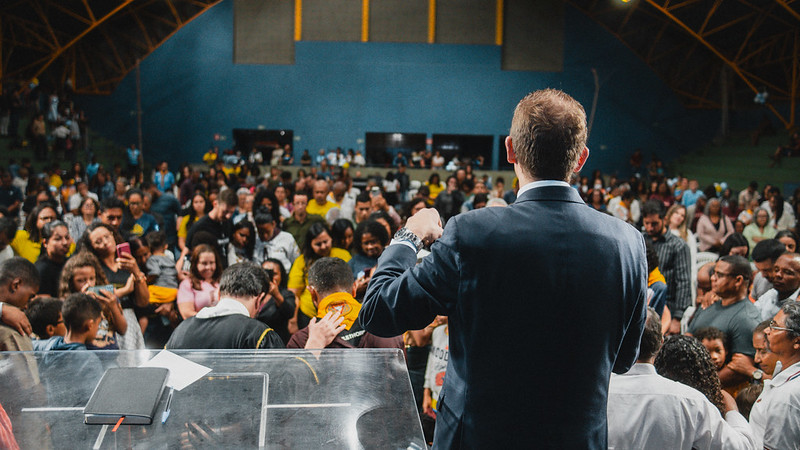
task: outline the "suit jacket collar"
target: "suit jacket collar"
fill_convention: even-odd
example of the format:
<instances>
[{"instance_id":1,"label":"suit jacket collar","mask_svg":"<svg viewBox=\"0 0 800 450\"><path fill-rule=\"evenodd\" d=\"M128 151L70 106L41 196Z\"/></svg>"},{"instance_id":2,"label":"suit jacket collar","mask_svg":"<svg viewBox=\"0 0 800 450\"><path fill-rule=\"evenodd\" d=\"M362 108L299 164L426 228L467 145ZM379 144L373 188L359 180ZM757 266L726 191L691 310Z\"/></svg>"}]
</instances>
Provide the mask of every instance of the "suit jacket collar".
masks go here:
<instances>
[{"instance_id":1,"label":"suit jacket collar","mask_svg":"<svg viewBox=\"0 0 800 450\"><path fill-rule=\"evenodd\" d=\"M544 186L531 189L523 193L514 203L515 204L527 201L561 201L585 204L577 190L569 186Z\"/></svg>"}]
</instances>

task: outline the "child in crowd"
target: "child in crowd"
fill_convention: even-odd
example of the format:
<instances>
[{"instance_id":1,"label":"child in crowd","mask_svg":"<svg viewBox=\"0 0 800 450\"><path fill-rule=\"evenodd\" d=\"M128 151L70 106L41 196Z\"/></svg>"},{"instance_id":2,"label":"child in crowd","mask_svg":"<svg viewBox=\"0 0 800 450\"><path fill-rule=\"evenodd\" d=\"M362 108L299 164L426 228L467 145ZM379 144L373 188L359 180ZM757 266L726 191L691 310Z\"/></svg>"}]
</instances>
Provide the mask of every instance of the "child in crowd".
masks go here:
<instances>
[{"instance_id":1,"label":"child in crowd","mask_svg":"<svg viewBox=\"0 0 800 450\"><path fill-rule=\"evenodd\" d=\"M66 333L63 338L56 337L60 341L60 345L53 346L52 350L84 350L92 348L96 337L103 321L103 307L96 297L85 293L75 293L70 295L64 300L62 310L63 321L66 329Z\"/></svg>"},{"instance_id":2,"label":"child in crowd","mask_svg":"<svg viewBox=\"0 0 800 450\"><path fill-rule=\"evenodd\" d=\"M698 339L708 351L718 371L722 370L725 366L727 362L727 357L728 353L726 343L726 337L725 333L718 329L713 327L707 327L696 331L693 336Z\"/></svg>"},{"instance_id":3,"label":"child in crowd","mask_svg":"<svg viewBox=\"0 0 800 450\"><path fill-rule=\"evenodd\" d=\"M145 308L146 314L140 314L138 320L143 334L148 327L150 318L157 318L163 311L166 316L175 315L174 319L177 319L177 313L173 304L176 299L178 291L178 280L174 257L167 255L168 242L164 231L157 231L146 234L145 239L150 255L145 262L145 271L147 275L148 288L150 295L150 306ZM173 318L167 317L170 322Z\"/></svg>"},{"instance_id":4,"label":"child in crowd","mask_svg":"<svg viewBox=\"0 0 800 450\"><path fill-rule=\"evenodd\" d=\"M51 349L50 347L56 343L56 337L61 338L66 334L65 324L62 315L62 300L50 297L37 297L30 301L25 312L36 338L32 340L33 348L36 351L46 351Z\"/></svg>"},{"instance_id":5,"label":"child in crowd","mask_svg":"<svg viewBox=\"0 0 800 450\"><path fill-rule=\"evenodd\" d=\"M102 309L102 316L94 340L86 346L90 349L118 349L116 333L125 334L127 330L128 324L123 314L121 305L117 297L127 290L132 290L132 277L129 285L119 289L115 289L109 285L98 260L90 251L80 251L69 259L63 268L59 285L59 293L62 298L74 293L88 293L100 302ZM90 289L99 285L102 289Z\"/></svg>"}]
</instances>

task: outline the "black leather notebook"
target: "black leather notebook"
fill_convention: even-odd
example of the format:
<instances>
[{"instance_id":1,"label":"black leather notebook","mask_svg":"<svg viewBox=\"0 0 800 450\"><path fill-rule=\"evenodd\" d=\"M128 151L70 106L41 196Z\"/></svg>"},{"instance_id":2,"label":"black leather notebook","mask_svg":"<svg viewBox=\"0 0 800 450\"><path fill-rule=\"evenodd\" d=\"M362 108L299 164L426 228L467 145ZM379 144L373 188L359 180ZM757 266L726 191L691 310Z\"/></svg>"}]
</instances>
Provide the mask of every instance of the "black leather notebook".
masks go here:
<instances>
[{"instance_id":1,"label":"black leather notebook","mask_svg":"<svg viewBox=\"0 0 800 450\"><path fill-rule=\"evenodd\" d=\"M84 424L115 424L124 416L122 424L151 424L161 395L169 374L169 370L164 368L136 367L126 367L122 368L111 368L106 371L96 387L84 410Z\"/></svg>"}]
</instances>

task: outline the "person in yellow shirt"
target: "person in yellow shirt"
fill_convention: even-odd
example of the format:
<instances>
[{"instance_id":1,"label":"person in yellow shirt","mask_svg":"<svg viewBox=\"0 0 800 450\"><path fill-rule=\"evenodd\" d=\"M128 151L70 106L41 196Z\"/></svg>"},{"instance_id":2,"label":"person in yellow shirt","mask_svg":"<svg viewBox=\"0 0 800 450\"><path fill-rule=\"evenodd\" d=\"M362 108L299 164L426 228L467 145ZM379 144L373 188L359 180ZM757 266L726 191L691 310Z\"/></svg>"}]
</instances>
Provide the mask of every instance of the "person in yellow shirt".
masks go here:
<instances>
[{"instance_id":1,"label":"person in yellow shirt","mask_svg":"<svg viewBox=\"0 0 800 450\"><path fill-rule=\"evenodd\" d=\"M203 158L202 158L205 163L210 167L214 166L218 157L218 148L216 147L212 147L204 154Z\"/></svg>"},{"instance_id":2,"label":"person in yellow shirt","mask_svg":"<svg viewBox=\"0 0 800 450\"><path fill-rule=\"evenodd\" d=\"M445 188L444 184L440 180L440 176L436 173L432 173L429 178L429 180L425 184L429 189L430 194L429 197L431 200L435 200L439 193L443 191Z\"/></svg>"},{"instance_id":3,"label":"person in yellow shirt","mask_svg":"<svg viewBox=\"0 0 800 450\"><path fill-rule=\"evenodd\" d=\"M316 308L307 287L308 283L308 269L315 262L321 258L330 256L339 258L347 262L352 258L348 251L332 246L331 233L326 223L314 223L307 232L302 254L294 262L289 274L288 287L298 299L294 317L289 322L289 331L293 333L307 326L311 318L316 316Z\"/></svg>"},{"instance_id":4,"label":"person in yellow shirt","mask_svg":"<svg viewBox=\"0 0 800 450\"><path fill-rule=\"evenodd\" d=\"M16 254L26 259L32 263L36 262L41 252L41 235L43 227L48 223L58 219L58 215L54 207L48 203L44 203L34 208L28 216L24 228L17 231L10 245ZM74 252L75 246L74 241L70 246L68 256Z\"/></svg>"},{"instance_id":5,"label":"person in yellow shirt","mask_svg":"<svg viewBox=\"0 0 800 450\"><path fill-rule=\"evenodd\" d=\"M328 200L329 186L326 180L318 180L314 183L313 190L313 195L314 199L308 203L306 210L308 214L315 214L325 218L327 214L333 207L337 207L337 204Z\"/></svg>"}]
</instances>

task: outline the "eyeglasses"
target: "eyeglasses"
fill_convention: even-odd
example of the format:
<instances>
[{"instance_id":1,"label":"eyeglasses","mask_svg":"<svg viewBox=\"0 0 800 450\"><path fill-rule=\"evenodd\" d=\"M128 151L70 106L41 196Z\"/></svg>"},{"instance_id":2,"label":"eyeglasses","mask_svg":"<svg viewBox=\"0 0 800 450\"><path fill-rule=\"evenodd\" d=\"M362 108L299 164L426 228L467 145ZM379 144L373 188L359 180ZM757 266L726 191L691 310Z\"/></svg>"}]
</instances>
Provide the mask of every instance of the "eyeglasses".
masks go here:
<instances>
[{"instance_id":1,"label":"eyeglasses","mask_svg":"<svg viewBox=\"0 0 800 450\"><path fill-rule=\"evenodd\" d=\"M789 328L781 327L777 326L777 322L774 321L776 320L771 320L769 326L770 329L775 330L781 330L793 333L797 333L797 331Z\"/></svg>"},{"instance_id":2,"label":"eyeglasses","mask_svg":"<svg viewBox=\"0 0 800 450\"><path fill-rule=\"evenodd\" d=\"M715 270L712 274L718 278L729 277L733 276L737 276L739 275L734 275L731 273L724 273L716 271Z\"/></svg>"}]
</instances>

